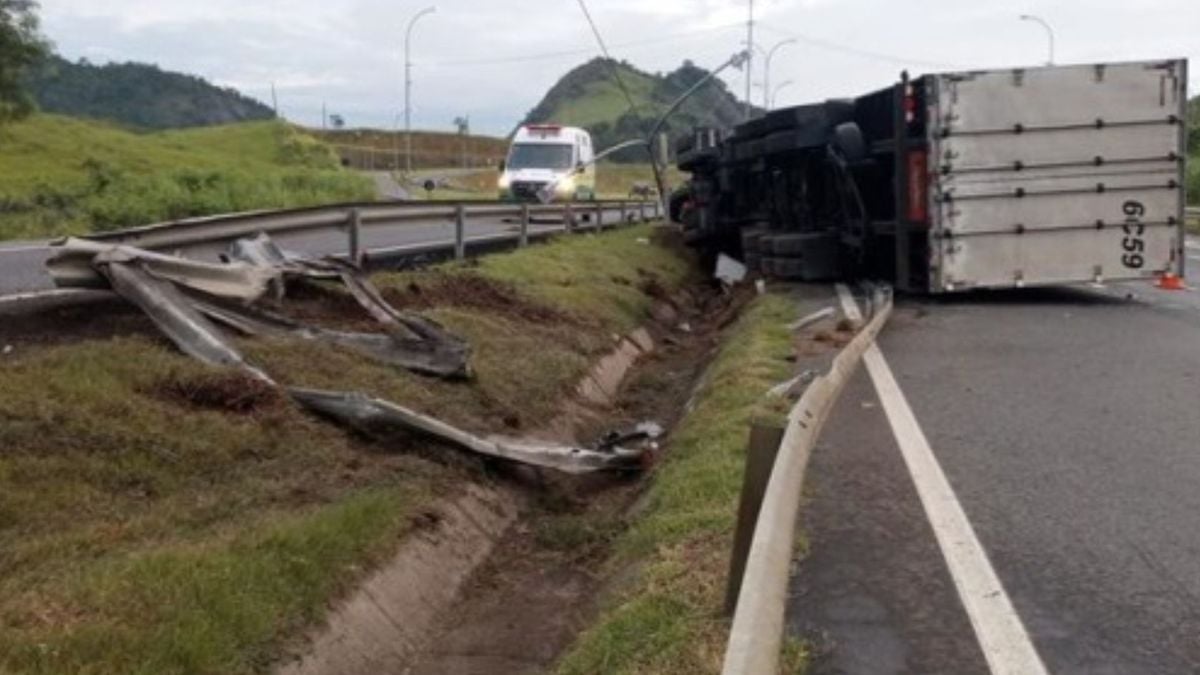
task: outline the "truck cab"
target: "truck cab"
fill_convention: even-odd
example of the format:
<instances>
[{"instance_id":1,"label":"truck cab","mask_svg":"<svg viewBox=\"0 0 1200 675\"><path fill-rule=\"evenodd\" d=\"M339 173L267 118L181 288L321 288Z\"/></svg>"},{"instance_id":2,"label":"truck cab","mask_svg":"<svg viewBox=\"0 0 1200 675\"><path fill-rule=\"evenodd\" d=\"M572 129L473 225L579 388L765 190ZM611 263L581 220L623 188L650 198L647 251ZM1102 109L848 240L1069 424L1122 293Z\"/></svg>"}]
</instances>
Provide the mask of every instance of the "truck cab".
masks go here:
<instances>
[{"instance_id":1,"label":"truck cab","mask_svg":"<svg viewBox=\"0 0 1200 675\"><path fill-rule=\"evenodd\" d=\"M521 126L515 133L506 160L502 163L498 186L500 199L515 201L544 201L549 199L573 201L595 199L595 178L594 151L590 135L585 129L551 124L531 124Z\"/></svg>"}]
</instances>

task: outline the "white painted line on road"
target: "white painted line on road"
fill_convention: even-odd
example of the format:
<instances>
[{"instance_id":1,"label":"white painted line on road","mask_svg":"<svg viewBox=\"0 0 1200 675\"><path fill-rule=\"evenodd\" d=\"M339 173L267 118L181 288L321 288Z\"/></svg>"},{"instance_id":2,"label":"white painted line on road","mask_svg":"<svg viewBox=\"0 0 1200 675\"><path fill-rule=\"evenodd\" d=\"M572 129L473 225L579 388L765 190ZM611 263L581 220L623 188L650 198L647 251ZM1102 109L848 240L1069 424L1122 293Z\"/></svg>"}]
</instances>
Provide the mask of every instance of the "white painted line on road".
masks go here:
<instances>
[{"instance_id":1,"label":"white painted line on road","mask_svg":"<svg viewBox=\"0 0 1200 675\"><path fill-rule=\"evenodd\" d=\"M874 342L863 355L864 362L875 387L963 604L993 675L1045 675L1047 671L962 508L878 345ZM845 285L839 284L837 290L846 315L853 320L862 315Z\"/></svg>"}]
</instances>

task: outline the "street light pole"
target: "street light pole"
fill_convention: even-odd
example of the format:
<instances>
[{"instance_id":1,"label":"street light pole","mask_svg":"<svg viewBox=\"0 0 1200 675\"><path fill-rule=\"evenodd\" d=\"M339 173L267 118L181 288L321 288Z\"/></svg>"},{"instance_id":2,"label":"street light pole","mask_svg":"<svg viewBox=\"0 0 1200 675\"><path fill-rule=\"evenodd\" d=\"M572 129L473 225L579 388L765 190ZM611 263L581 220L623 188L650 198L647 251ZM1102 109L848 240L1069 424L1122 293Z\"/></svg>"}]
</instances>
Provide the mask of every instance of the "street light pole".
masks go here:
<instances>
[{"instance_id":1,"label":"street light pole","mask_svg":"<svg viewBox=\"0 0 1200 675\"><path fill-rule=\"evenodd\" d=\"M775 44L769 50L765 52L764 65L763 85L764 97L764 108L768 110L773 108L770 85L770 71L771 61L776 51L783 46L797 43L796 39L789 38Z\"/></svg>"},{"instance_id":2,"label":"street light pole","mask_svg":"<svg viewBox=\"0 0 1200 675\"><path fill-rule=\"evenodd\" d=\"M1050 24L1043 19L1035 15L1025 14L1021 14L1020 19L1026 21L1031 21L1040 24L1046 31L1048 39L1048 56L1047 65L1054 65L1055 39L1054 32Z\"/></svg>"},{"instance_id":3,"label":"street light pole","mask_svg":"<svg viewBox=\"0 0 1200 675\"><path fill-rule=\"evenodd\" d=\"M421 17L436 11L435 7L431 6L422 10L412 17L408 24L405 36L404 47L405 69L404 113L406 138L406 172L411 174L412 168L411 119L411 106L410 102L412 81L411 74L410 43L411 33L415 24Z\"/></svg>"},{"instance_id":4,"label":"street light pole","mask_svg":"<svg viewBox=\"0 0 1200 675\"><path fill-rule=\"evenodd\" d=\"M768 109L773 109L777 98L778 92L788 86L794 83L792 80L786 80L779 84L773 91L770 96Z\"/></svg>"},{"instance_id":5,"label":"street light pole","mask_svg":"<svg viewBox=\"0 0 1200 675\"><path fill-rule=\"evenodd\" d=\"M754 0L748 0L749 4L749 9L747 25L747 41L745 65L746 71L745 101L744 108L744 119L748 121L751 115L752 64L752 55L754 47L753 34L753 12Z\"/></svg>"}]
</instances>

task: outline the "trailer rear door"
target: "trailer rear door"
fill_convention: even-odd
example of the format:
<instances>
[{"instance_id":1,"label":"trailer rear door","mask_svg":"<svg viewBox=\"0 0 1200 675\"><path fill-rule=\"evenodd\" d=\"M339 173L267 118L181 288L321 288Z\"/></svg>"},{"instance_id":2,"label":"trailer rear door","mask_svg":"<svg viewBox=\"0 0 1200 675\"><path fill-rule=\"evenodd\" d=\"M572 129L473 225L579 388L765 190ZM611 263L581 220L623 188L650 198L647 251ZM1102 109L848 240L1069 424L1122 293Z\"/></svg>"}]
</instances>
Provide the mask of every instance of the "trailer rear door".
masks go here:
<instances>
[{"instance_id":1,"label":"trailer rear door","mask_svg":"<svg viewBox=\"0 0 1200 675\"><path fill-rule=\"evenodd\" d=\"M928 98L930 166L934 181L929 197L934 224L930 231L931 292L978 287L1001 287L1151 277L1163 272L1182 273L1186 108L1186 60L1169 61L1037 68L928 76L934 92Z\"/></svg>"}]
</instances>

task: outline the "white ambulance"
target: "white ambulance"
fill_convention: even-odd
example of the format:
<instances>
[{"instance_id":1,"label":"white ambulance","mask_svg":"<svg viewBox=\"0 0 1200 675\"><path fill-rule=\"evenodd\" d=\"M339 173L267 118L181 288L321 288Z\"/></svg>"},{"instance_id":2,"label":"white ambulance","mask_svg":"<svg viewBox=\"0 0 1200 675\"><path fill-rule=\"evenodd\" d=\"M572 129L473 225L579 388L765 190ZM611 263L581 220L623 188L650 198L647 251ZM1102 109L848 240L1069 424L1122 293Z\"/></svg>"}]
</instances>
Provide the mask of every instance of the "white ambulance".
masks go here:
<instances>
[{"instance_id":1,"label":"white ambulance","mask_svg":"<svg viewBox=\"0 0 1200 675\"><path fill-rule=\"evenodd\" d=\"M521 126L515 133L507 158L501 165L501 172L498 184L500 199L518 201L579 200L592 200L596 198L594 152L591 136L585 129L551 124L530 124Z\"/></svg>"}]
</instances>

